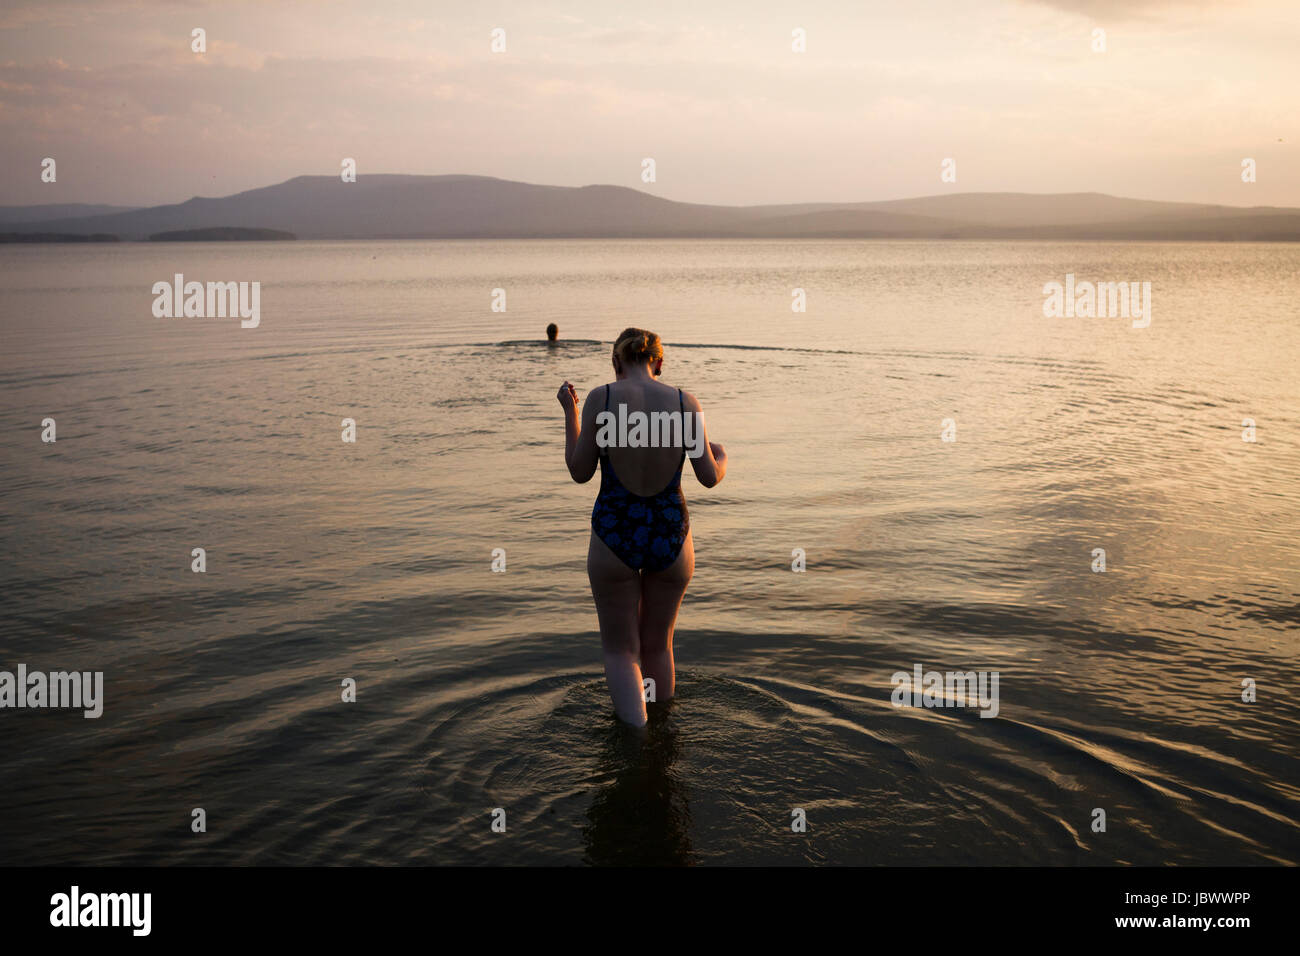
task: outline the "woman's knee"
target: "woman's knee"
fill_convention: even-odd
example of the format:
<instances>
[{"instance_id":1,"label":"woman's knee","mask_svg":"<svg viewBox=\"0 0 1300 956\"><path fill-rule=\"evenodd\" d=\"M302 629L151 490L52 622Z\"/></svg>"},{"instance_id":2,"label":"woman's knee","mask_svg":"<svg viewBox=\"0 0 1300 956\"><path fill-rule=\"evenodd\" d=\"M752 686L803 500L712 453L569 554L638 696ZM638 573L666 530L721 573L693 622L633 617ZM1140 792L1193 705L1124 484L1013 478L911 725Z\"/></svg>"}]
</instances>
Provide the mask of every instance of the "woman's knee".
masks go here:
<instances>
[{"instance_id":1,"label":"woman's knee","mask_svg":"<svg viewBox=\"0 0 1300 956\"><path fill-rule=\"evenodd\" d=\"M613 633L608 633L603 630L601 636L602 650L605 655L611 657L625 657L635 661L640 659L640 638L638 633L621 630Z\"/></svg>"}]
</instances>

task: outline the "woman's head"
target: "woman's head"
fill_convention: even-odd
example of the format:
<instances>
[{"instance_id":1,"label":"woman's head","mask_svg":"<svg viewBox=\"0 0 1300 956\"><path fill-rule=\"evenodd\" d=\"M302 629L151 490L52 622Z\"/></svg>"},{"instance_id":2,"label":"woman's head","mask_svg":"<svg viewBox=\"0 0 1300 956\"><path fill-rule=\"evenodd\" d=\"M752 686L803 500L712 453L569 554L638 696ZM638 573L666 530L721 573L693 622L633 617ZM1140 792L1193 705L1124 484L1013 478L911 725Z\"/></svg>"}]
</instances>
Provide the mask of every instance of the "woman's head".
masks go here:
<instances>
[{"instance_id":1,"label":"woman's head","mask_svg":"<svg viewBox=\"0 0 1300 956\"><path fill-rule=\"evenodd\" d=\"M661 372L663 349L660 338L656 333L636 328L627 328L620 335L613 346L613 364L616 374L622 374L636 366L647 366L652 375L658 376Z\"/></svg>"}]
</instances>

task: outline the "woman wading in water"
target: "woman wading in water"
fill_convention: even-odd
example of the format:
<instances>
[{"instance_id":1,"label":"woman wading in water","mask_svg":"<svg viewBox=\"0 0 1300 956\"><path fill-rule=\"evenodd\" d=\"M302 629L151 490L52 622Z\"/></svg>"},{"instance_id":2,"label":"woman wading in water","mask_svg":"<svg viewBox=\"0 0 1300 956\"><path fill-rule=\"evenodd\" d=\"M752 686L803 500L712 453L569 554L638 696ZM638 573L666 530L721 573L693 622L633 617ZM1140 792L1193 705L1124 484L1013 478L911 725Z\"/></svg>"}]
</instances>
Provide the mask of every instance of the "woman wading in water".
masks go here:
<instances>
[{"instance_id":1,"label":"woman wading in water","mask_svg":"<svg viewBox=\"0 0 1300 956\"><path fill-rule=\"evenodd\" d=\"M668 701L675 692L675 675L672 642L676 617L694 568L694 549L680 477L689 451L695 475L705 488L717 485L726 473L726 453L720 444L708 443L700 404L692 394L659 382L664 353L658 334L629 327L615 341L612 359L615 381L593 390L579 420L577 390L566 380L557 394L566 422L566 465L574 481L587 483L600 463L602 484L593 509L587 568L601 632L604 669L617 717L639 728L647 722L642 677L653 679L656 701ZM616 423L640 418L653 424L624 446ZM657 440L663 422L670 422L675 444ZM602 428L596 421L607 410L615 419L613 426Z\"/></svg>"}]
</instances>

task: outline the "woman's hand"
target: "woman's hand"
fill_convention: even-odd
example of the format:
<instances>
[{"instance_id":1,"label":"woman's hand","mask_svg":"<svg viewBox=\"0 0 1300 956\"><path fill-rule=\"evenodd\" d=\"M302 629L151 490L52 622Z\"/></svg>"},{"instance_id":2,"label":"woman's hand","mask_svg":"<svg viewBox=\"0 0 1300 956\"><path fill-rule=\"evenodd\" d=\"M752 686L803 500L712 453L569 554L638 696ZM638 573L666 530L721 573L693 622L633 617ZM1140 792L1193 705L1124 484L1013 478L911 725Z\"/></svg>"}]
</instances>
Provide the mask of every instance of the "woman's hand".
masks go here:
<instances>
[{"instance_id":1,"label":"woman's hand","mask_svg":"<svg viewBox=\"0 0 1300 956\"><path fill-rule=\"evenodd\" d=\"M575 388L570 382L566 380L557 392L557 399L566 413L571 412L576 412L579 402Z\"/></svg>"}]
</instances>

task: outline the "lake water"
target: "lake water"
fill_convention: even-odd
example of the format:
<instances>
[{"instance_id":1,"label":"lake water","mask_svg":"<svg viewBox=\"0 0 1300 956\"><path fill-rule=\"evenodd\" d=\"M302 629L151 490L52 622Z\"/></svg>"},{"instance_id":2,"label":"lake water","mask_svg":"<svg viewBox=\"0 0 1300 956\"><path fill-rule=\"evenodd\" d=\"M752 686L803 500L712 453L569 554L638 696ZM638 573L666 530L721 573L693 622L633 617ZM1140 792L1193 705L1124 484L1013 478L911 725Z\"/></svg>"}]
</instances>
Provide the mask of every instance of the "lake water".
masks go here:
<instances>
[{"instance_id":1,"label":"lake water","mask_svg":"<svg viewBox=\"0 0 1300 956\"><path fill-rule=\"evenodd\" d=\"M104 671L104 716L52 710L0 710L0 858L4 863L317 864L685 862L703 864L1300 864L1300 485L1300 245L1254 244L656 241L410 242L0 246L2 532L0 669ZM698 565L677 626L678 697L641 741L616 725L605 689L584 558L596 482L576 486L566 474L557 386L568 377L583 396L609 378L609 342L629 324L658 330L668 345L663 380L695 392L731 460L727 480L712 490L686 479ZM189 280L261 282L261 321L153 318L151 286L180 272ZM1043 285L1078 279L1152 282L1151 326L1119 318L1045 318ZM892 674L922 670L998 672L998 716L960 708L894 707ZM533 343L554 320L566 341L554 351ZM206 549L206 573L191 571L192 548ZM806 290L807 312L791 311L793 288ZM206 811L207 833L191 832L193 809ZM343 418L356 420L356 443L341 441ZM41 441L44 418L56 419L57 442ZM357 681L356 703L341 701L343 679ZM507 572L491 572L495 548L506 550ZM493 809L505 809L506 833L492 833ZM491 311L494 288L505 289L507 312ZM807 833L790 831L794 810L806 813Z\"/></svg>"}]
</instances>

